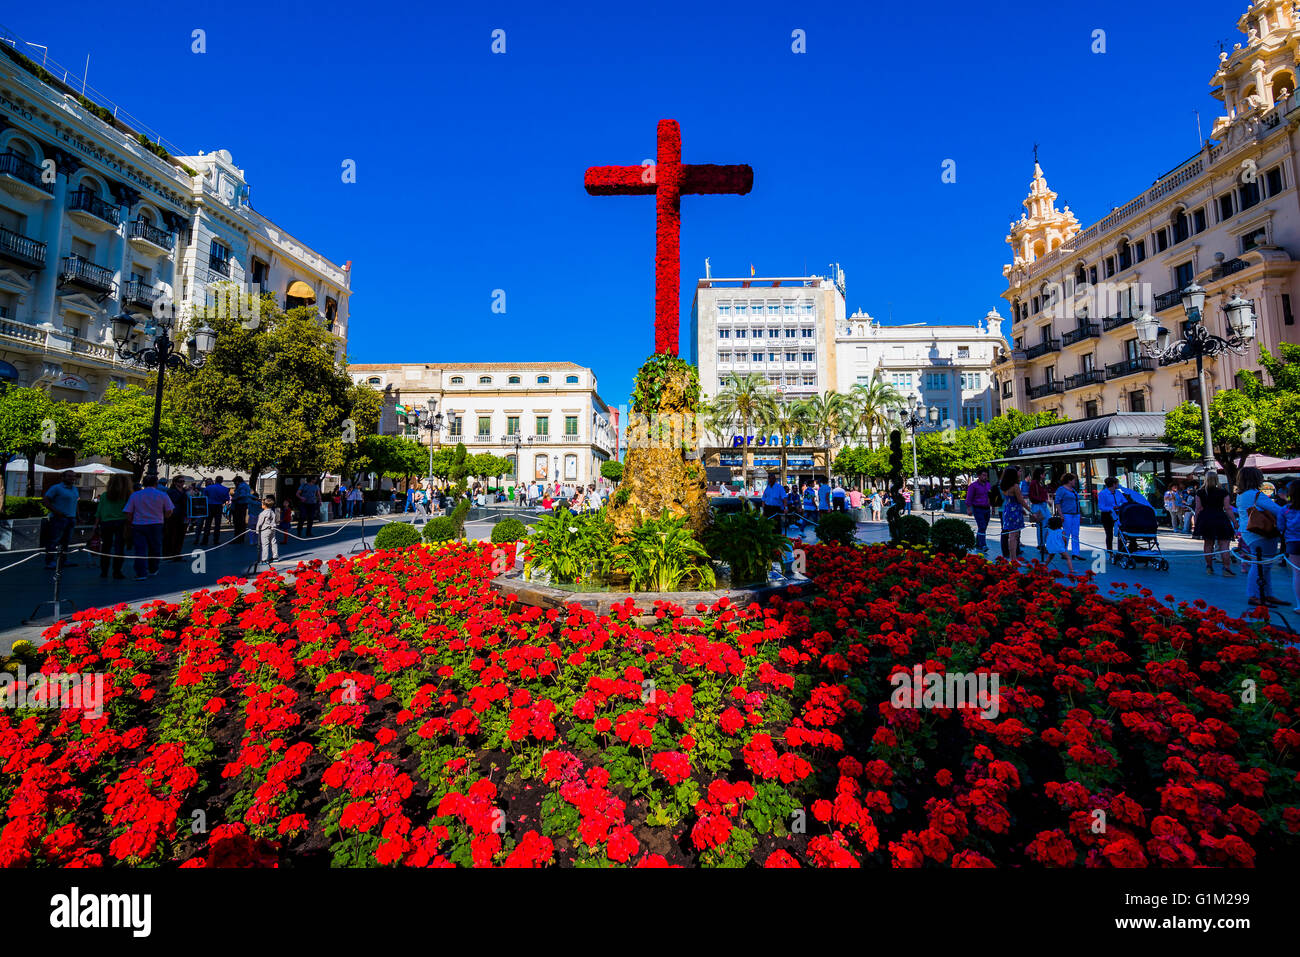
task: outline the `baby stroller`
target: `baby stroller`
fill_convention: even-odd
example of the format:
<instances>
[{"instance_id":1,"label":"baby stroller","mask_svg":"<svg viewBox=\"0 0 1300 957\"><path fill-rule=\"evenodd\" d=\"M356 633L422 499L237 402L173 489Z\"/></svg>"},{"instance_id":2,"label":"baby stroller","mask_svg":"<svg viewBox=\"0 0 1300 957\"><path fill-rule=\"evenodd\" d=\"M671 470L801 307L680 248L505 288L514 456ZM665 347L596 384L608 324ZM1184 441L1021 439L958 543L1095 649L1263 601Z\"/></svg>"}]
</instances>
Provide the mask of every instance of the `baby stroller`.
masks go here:
<instances>
[{"instance_id":1,"label":"baby stroller","mask_svg":"<svg viewBox=\"0 0 1300 957\"><path fill-rule=\"evenodd\" d=\"M1158 540L1158 523L1155 511L1147 502L1130 500L1116 510L1117 521L1115 529L1116 541L1116 559L1121 568L1135 568L1139 562L1163 571L1169 569L1169 562L1163 557Z\"/></svg>"}]
</instances>

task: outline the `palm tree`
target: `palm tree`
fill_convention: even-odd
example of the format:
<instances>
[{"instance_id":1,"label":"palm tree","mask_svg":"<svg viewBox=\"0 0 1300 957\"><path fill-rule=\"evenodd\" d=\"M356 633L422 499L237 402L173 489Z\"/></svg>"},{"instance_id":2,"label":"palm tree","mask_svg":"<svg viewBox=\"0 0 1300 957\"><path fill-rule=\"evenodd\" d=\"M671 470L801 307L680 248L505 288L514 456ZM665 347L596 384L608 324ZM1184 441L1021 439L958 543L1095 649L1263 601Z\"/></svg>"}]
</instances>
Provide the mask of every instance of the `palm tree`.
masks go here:
<instances>
[{"instance_id":1,"label":"palm tree","mask_svg":"<svg viewBox=\"0 0 1300 957\"><path fill-rule=\"evenodd\" d=\"M874 433L878 430L887 431L890 423L889 412L906 406L906 397L876 377L869 383L858 383L853 386L849 396L851 404L852 430L856 433L865 433L868 450L874 450Z\"/></svg>"},{"instance_id":2,"label":"palm tree","mask_svg":"<svg viewBox=\"0 0 1300 957\"><path fill-rule=\"evenodd\" d=\"M775 398L762 410L759 424L765 432L779 436L781 441L780 452L781 456L780 475L780 483L784 486L787 480L788 456L787 440L800 433L803 425L801 410L797 404L780 398Z\"/></svg>"},{"instance_id":3,"label":"palm tree","mask_svg":"<svg viewBox=\"0 0 1300 957\"><path fill-rule=\"evenodd\" d=\"M739 425L741 429L742 445L742 481L748 483L750 456L748 440L751 425L761 421L763 412L773 401L772 387L766 378L756 372L739 375L733 373L724 382L718 394L709 405L713 420L720 425Z\"/></svg>"},{"instance_id":4,"label":"palm tree","mask_svg":"<svg viewBox=\"0 0 1300 957\"><path fill-rule=\"evenodd\" d=\"M849 404L846 396L832 390L820 395L814 395L800 403L800 414L804 430L826 446L826 467L829 478L831 462L831 446L835 437L849 422Z\"/></svg>"}]
</instances>

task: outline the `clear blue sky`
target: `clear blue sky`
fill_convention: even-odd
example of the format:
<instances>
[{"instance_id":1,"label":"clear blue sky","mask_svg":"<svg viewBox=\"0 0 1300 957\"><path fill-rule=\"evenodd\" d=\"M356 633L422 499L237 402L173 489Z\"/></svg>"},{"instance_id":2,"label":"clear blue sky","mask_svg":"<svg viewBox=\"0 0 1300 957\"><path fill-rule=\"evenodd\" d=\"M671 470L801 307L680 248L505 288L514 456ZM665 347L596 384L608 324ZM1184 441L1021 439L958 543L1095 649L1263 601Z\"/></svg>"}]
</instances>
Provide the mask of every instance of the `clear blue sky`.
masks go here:
<instances>
[{"instance_id":1,"label":"clear blue sky","mask_svg":"<svg viewBox=\"0 0 1300 957\"><path fill-rule=\"evenodd\" d=\"M7 5L0 22L78 70L90 54L90 83L189 152L227 148L248 174L254 206L333 260L354 262L349 354L354 362L568 359L595 368L606 401L624 403L635 371L653 347L653 198L586 196L582 184L587 165L636 164L653 155L657 119L680 120L685 162L748 163L756 170L752 194L683 199L683 317L707 255L717 275L824 273L834 260L847 271L848 306L894 322L974 322L992 307L1007 315L1001 267L1010 257L1003 238L1028 189L1035 141L1050 184L1086 226L1197 151L1196 110L1208 135L1218 105L1207 93L1220 42L1242 41L1234 26L1246 0L1196 0L1176 6L1147 0L1069 5L1029 3L858 4L832 15L815 3L586 4L584 13L515 2L455 5L231 0L217 7L134 0L118 14L79 2ZM491 54L491 31L506 30L506 55ZM207 32L207 53L189 52L196 27ZM491 313L492 290L506 290L506 314ZM1106 30L1106 54L1090 53L1094 29ZM358 183L341 182L343 160L356 160ZM956 160L956 184L939 180L944 159ZM795 28L806 31L807 53L790 51Z\"/></svg>"}]
</instances>

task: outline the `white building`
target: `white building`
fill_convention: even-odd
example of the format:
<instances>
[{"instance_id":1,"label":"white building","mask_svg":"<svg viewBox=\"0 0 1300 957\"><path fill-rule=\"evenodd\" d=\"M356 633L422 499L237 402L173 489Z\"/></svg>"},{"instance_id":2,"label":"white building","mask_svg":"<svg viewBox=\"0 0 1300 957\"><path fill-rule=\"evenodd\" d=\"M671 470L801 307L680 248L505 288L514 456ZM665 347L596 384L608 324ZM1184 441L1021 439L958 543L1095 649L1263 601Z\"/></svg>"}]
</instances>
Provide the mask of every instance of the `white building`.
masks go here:
<instances>
[{"instance_id":1,"label":"white building","mask_svg":"<svg viewBox=\"0 0 1300 957\"><path fill-rule=\"evenodd\" d=\"M444 429L434 440L440 444L464 443L471 454L490 452L516 462L516 441L522 468L513 470L521 479L600 484L600 464L617 456L617 424L614 414L598 394L596 376L591 369L567 362L396 364L352 364L348 366L354 381L367 384L385 394L385 409L380 431L389 434L404 434L427 445L430 431L417 427L414 413L404 417L393 412L398 404L411 411L426 408L431 398L444 416Z\"/></svg>"},{"instance_id":2,"label":"white building","mask_svg":"<svg viewBox=\"0 0 1300 957\"><path fill-rule=\"evenodd\" d=\"M1001 332L1002 317L993 310L974 326L914 324L883 325L861 310L838 324L835 341L837 380L834 388L845 395L856 385L879 379L909 399L919 397L926 406L938 409L940 423L950 421L957 427L969 427L997 416L999 408L992 372L1000 352L1008 348Z\"/></svg>"},{"instance_id":3,"label":"white building","mask_svg":"<svg viewBox=\"0 0 1300 957\"><path fill-rule=\"evenodd\" d=\"M832 389L836 381L834 337L837 326L845 320L844 272L837 269L835 279L817 276L720 279L709 276L698 280L691 312L691 359L698 367L702 394L714 398L732 374L761 373L780 393L797 400Z\"/></svg>"},{"instance_id":4,"label":"white building","mask_svg":"<svg viewBox=\"0 0 1300 957\"><path fill-rule=\"evenodd\" d=\"M117 118L118 107L86 99L68 82L50 75L5 42L0 42L0 376L23 385L46 386L55 399L96 400L112 382L145 382L144 371L119 361L110 333L111 317L125 310L147 315L160 297L166 297L184 313L188 303L211 301L213 282L259 287L275 294L281 305L313 304L335 334L346 340L351 267L337 267L249 206L247 181L225 150L198 156L175 156Z\"/></svg>"}]
</instances>

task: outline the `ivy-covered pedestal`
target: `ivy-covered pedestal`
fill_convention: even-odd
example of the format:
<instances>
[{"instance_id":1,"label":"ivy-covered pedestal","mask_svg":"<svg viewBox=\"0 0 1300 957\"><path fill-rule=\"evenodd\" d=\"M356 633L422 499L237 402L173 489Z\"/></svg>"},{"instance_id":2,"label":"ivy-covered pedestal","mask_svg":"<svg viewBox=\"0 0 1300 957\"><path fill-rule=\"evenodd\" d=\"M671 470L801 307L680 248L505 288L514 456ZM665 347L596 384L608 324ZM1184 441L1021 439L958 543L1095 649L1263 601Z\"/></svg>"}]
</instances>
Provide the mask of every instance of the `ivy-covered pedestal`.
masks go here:
<instances>
[{"instance_id":1,"label":"ivy-covered pedestal","mask_svg":"<svg viewBox=\"0 0 1300 957\"><path fill-rule=\"evenodd\" d=\"M631 416L627 426L627 450L623 480L607 511L617 536L629 535L634 527L665 512L675 517L684 517L697 538L709 524L710 514L706 492L704 466L698 456L697 414L701 397L696 367L678 357L659 353L648 360L637 374L632 400Z\"/></svg>"}]
</instances>

